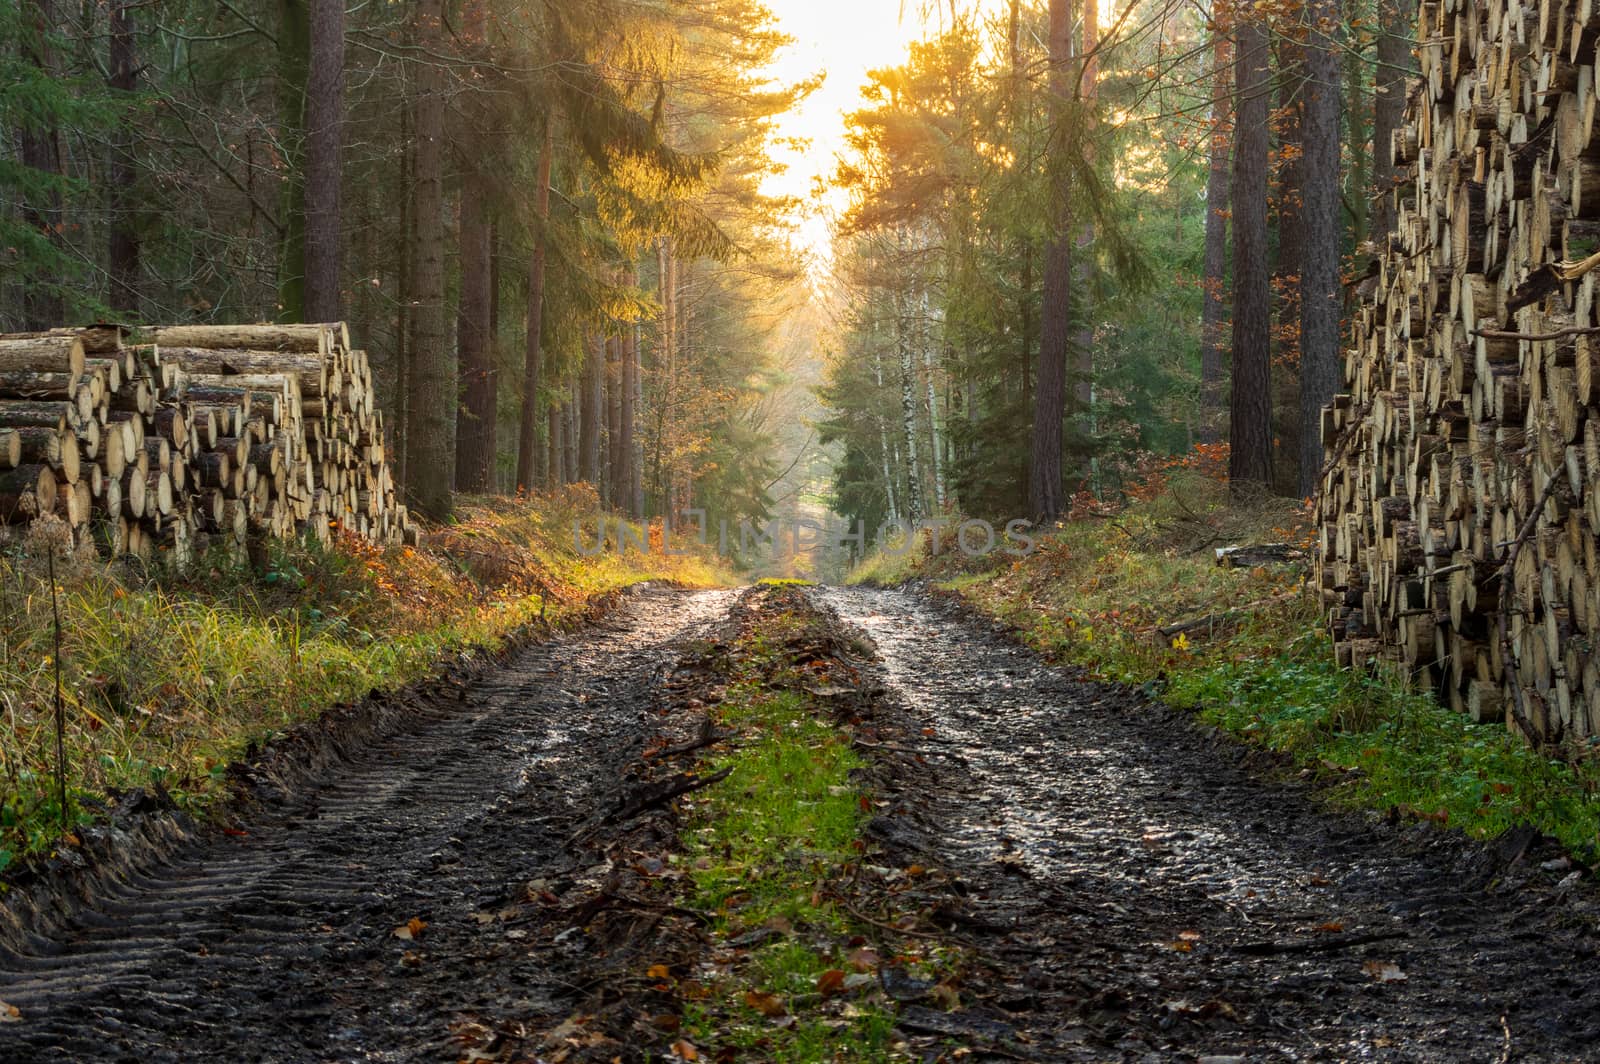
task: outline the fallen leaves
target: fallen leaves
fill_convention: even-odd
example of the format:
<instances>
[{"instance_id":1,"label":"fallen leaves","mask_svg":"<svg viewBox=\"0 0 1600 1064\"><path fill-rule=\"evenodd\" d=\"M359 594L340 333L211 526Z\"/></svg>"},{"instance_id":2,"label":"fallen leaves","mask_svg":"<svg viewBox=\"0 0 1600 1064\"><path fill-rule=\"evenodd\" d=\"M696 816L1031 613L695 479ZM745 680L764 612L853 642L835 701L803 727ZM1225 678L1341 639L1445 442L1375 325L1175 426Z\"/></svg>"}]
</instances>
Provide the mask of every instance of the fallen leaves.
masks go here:
<instances>
[{"instance_id":1,"label":"fallen leaves","mask_svg":"<svg viewBox=\"0 0 1600 1064\"><path fill-rule=\"evenodd\" d=\"M1408 980L1409 976L1399 968L1398 963L1370 960L1363 963L1362 970L1377 982L1382 983L1402 982Z\"/></svg>"},{"instance_id":2,"label":"fallen leaves","mask_svg":"<svg viewBox=\"0 0 1600 1064\"><path fill-rule=\"evenodd\" d=\"M419 937L423 931L429 926L426 922L414 916L404 925L395 929L392 933L394 937L403 941L412 941Z\"/></svg>"},{"instance_id":3,"label":"fallen leaves","mask_svg":"<svg viewBox=\"0 0 1600 1064\"><path fill-rule=\"evenodd\" d=\"M839 969L828 969L819 976L816 982L816 990L825 997L838 993L843 989L846 973Z\"/></svg>"},{"instance_id":4,"label":"fallen leaves","mask_svg":"<svg viewBox=\"0 0 1600 1064\"><path fill-rule=\"evenodd\" d=\"M767 992L751 990L744 994L745 1004L756 1011L769 1018L778 1018L787 1014L787 1007L777 995Z\"/></svg>"},{"instance_id":5,"label":"fallen leaves","mask_svg":"<svg viewBox=\"0 0 1600 1064\"><path fill-rule=\"evenodd\" d=\"M14 1023L21 1022L22 1018L22 1014L18 1008L0 1000L0 1023Z\"/></svg>"}]
</instances>

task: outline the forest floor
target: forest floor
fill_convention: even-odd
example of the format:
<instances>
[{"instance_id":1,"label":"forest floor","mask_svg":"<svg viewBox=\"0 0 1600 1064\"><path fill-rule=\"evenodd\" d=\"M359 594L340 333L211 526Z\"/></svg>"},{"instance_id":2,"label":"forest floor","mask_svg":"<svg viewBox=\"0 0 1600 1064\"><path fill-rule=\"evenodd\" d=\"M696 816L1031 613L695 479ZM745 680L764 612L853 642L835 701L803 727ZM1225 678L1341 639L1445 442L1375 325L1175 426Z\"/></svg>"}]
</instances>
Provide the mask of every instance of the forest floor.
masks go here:
<instances>
[{"instance_id":1,"label":"forest floor","mask_svg":"<svg viewBox=\"0 0 1600 1064\"><path fill-rule=\"evenodd\" d=\"M0 1060L544 1061L1205 1060L1567 1060L1585 1058L1600 1032L1600 990L1591 981L1600 896L1555 842L1523 830L1486 844L1428 821L1337 811L1288 758L1253 750L1136 691L1054 664L972 609L916 591L779 587L689 593L656 585L621 594L604 617L482 670L426 685L266 748L249 766L229 823L179 839L148 828L165 810L130 811L76 874L60 868L7 900L18 920L0 923Z\"/></svg>"}]
</instances>

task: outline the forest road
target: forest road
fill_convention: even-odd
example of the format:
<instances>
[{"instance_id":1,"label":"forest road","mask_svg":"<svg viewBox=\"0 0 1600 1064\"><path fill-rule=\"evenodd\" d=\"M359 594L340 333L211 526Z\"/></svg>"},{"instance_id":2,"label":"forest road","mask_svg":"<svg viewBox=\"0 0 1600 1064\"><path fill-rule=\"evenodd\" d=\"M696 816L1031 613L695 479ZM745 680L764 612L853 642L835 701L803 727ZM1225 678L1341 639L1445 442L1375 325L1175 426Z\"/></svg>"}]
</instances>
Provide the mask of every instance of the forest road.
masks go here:
<instances>
[{"instance_id":1,"label":"forest road","mask_svg":"<svg viewBox=\"0 0 1600 1064\"><path fill-rule=\"evenodd\" d=\"M725 617L736 593L647 587L630 592L602 621L525 650L445 703L425 708L412 727L352 754L316 786L130 883L117 897L100 899L68 929L23 956L0 954L0 999L19 1010L20 1022L0 1023L0 1062L185 1061L441 1061L461 1057L444 1020L476 1009L504 1016L565 1014L564 988L519 937L487 915L524 897L531 881L572 872L566 841L574 828L616 798L621 771L639 756L660 677L688 640L704 635Z\"/></svg>"},{"instance_id":2,"label":"forest road","mask_svg":"<svg viewBox=\"0 0 1600 1064\"><path fill-rule=\"evenodd\" d=\"M1435 826L1332 811L1276 762L1211 734L1126 688L1084 682L957 606L915 592L828 588L812 594L877 645L882 701L903 714L901 748L916 752L879 774L886 806L868 827L887 849L886 864L922 863L950 881L899 899L941 917L975 952L960 1014L924 1023L970 1029L974 1043L1001 1035L1027 1059L1533 1061L1600 1060L1600 979L1596 979L1596 891L1562 866L1550 847L1522 833L1485 845Z\"/></svg>"}]
</instances>

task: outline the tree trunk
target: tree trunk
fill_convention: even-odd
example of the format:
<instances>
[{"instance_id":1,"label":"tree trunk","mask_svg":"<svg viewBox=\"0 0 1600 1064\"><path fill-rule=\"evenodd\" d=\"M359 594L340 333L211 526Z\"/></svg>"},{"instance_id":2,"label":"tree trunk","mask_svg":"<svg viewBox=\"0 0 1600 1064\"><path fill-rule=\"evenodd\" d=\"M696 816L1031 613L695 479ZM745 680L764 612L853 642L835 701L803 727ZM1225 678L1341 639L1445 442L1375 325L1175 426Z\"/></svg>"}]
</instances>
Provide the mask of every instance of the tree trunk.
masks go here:
<instances>
[{"instance_id":1,"label":"tree trunk","mask_svg":"<svg viewBox=\"0 0 1600 1064\"><path fill-rule=\"evenodd\" d=\"M637 428L643 406L642 346L639 325L635 323L630 333L630 350L629 363L632 382L627 394L631 399L631 412L624 411L624 431L630 434L632 441L629 454L630 488L630 512L635 519L643 520L645 516L645 503L643 487L643 433Z\"/></svg>"},{"instance_id":2,"label":"tree trunk","mask_svg":"<svg viewBox=\"0 0 1600 1064\"><path fill-rule=\"evenodd\" d=\"M896 479L891 456L887 419L880 414L876 416L880 446L881 462L887 517L890 522L897 522L900 516L897 504ZM880 397L884 388L881 351L875 342L872 346L872 360L875 382Z\"/></svg>"},{"instance_id":3,"label":"tree trunk","mask_svg":"<svg viewBox=\"0 0 1600 1064\"><path fill-rule=\"evenodd\" d=\"M1301 276L1302 326L1301 330L1299 494L1304 498L1315 493L1324 452L1318 429L1323 405L1330 402L1340 383L1339 331L1341 307L1339 269L1341 242L1339 181L1340 169L1340 65L1337 0L1310 0L1304 9L1309 25L1307 52L1308 83L1305 103L1303 184L1304 190L1303 234L1305 238Z\"/></svg>"},{"instance_id":4,"label":"tree trunk","mask_svg":"<svg viewBox=\"0 0 1600 1064\"><path fill-rule=\"evenodd\" d=\"M310 0L310 64L305 97L304 274L304 307L306 319L317 323L343 320L340 286L342 237L341 210L341 168L343 128L344 0Z\"/></svg>"},{"instance_id":5,"label":"tree trunk","mask_svg":"<svg viewBox=\"0 0 1600 1064\"><path fill-rule=\"evenodd\" d=\"M1341 108L1346 118L1344 134L1348 139L1347 164L1347 187L1354 191L1341 202L1350 210L1350 231L1360 236L1367 233L1370 222L1370 193L1372 158L1368 146L1376 103L1375 96L1367 91L1365 77L1370 61L1369 55L1354 42L1347 40L1334 47L1335 58L1344 64L1343 82L1349 98ZM1356 0L1335 0L1332 19L1337 20L1346 11L1352 20L1364 18L1369 9L1364 3L1358 8ZM1367 34L1357 34L1357 41L1366 41Z\"/></svg>"},{"instance_id":6,"label":"tree trunk","mask_svg":"<svg viewBox=\"0 0 1600 1064\"><path fill-rule=\"evenodd\" d=\"M107 196L110 218L108 232L108 306L127 317L138 319L140 306L141 250L136 215L135 169L134 162L135 143L132 116L124 116L113 139L107 173ZM109 86L125 104L137 89L138 65L135 42L134 4L119 0L110 7Z\"/></svg>"},{"instance_id":7,"label":"tree trunk","mask_svg":"<svg viewBox=\"0 0 1600 1064\"><path fill-rule=\"evenodd\" d=\"M1230 206L1230 148L1232 137L1232 81L1230 37L1227 31L1219 28L1213 32L1213 87L1212 126L1206 201L1201 350L1201 387L1197 437L1203 442L1216 442L1224 414L1223 383L1225 374L1224 355L1227 345L1224 325L1227 315L1226 289L1228 221Z\"/></svg>"},{"instance_id":8,"label":"tree trunk","mask_svg":"<svg viewBox=\"0 0 1600 1064\"><path fill-rule=\"evenodd\" d=\"M38 190L29 195L21 213L25 224L35 230L49 247L53 260L60 257L63 207L59 184L62 174L59 131L53 121L40 126L24 125L19 131L20 162L23 166L48 176ZM55 273L59 263L52 260L46 273L25 286L23 324L24 330L35 331L66 325L62 281ZM53 0L27 0L22 49L26 60L48 76L53 76L53 61L48 36L57 26Z\"/></svg>"},{"instance_id":9,"label":"tree trunk","mask_svg":"<svg viewBox=\"0 0 1600 1064\"><path fill-rule=\"evenodd\" d=\"M517 487L519 491L529 491L538 483L546 480L537 467L540 402L541 352L546 253L546 224L548 220L549 190L554 142L554 115L547 115L537 173L535 193L535 222L532 235L533 244L526 287L527 315L522 402L519 432Z\"/></svg>"},{"instance_id":10,"label":"tree trunk","mask_svg":"<svg viewBox=\"0 0 1600 1064\"><path fill-rule=\"evenodd\" d=\"M470 168L464 172L459 219L460 282L457 313L458 382L456 392L462 399L457 413L455 478L458 491L478 493L488 489L494 457L495 383L490 348L490 227L487 216L488 182Z\"/></svg>"},{"instance_id":11,"label":"tree trunk","mask_svg":"<svg viewBox=\"0 0 1600 1064\"><path fill-rule=\"evenodd\" d=\"M637 516L634 485L638 478L635 456L638 376L638 326L630 322L625 328L621 343L618 388L617 434L614 442L616 497L614 504L618 510ZM638 287L637 269L630 262L624 280L630 287Z\"/></svg>"},{"instance_id":12,"label":"tree trunk","mask_svg":"<svg viewBox=\"0 0 1600 1064\"><path fill-rule=\"evenodd\" d=\"M1070 66L1073 18L1070 0L1049 0L1049 91L1056 142L1049 153L1051 181L1040 344L1035 386L1030 475L1029 506L1034 520L1050 523L1065 510L1062 483L1062 447L1066 392L1066 373L1072 326L1071 294L1073 237L1070 214L1070 167L1060 142L1071 114L1067 102L1072 90Z\"/></svg>"},{"instance_id":13,"label":"tree trunk","mask_svg":"<svg viewBox=\"0 0 1600 1064\"><path fill-rule=\"evenodd\" d=\"M1230 487L1237 493L1251 484L1267 487L1271 477L1270 398L1270 303L1267 238L1267 181L1269 76L1266 31L1259 21L1245 18L1235 27L1237 104L1232 190L1234 238L1233 361L1230 409Z\"/></svg>"},{"instance_id":14,"label":"tree trunk","mask_svg":"<svg viewBox=\"0 0 1600 1064\"><path fill-rule=\"evenodd\" d=\"M479 493L489 490L492 481L495 445L496 385L491 348L491 295L490 280L492 253L489 201L494 187L483 169L489 150L485 105L470 89L462 101L461 127L454 140L462 176L458 237L460 274L457 312L458 390L461 405L457 412L455 478L458 491ZM468 76L475 86L483 74L477 61L486 51L486 7L476 2L464 6L460 29L461 46L475 59Z\"/></svg>"},{"instance_id":15,"label":"tree trunk","mask_svg":"<svg viewBox=\"0 0 1600 1064\"><path fill-rule=\"evenodd\" d=\"M927 287L924 285L921 295L924 327L921 332L922 365L931 443L931 468L934 490L934 500L939 513L945 510L947 498L942 450L943 446L937 401L936 376L936 361L933 354L931 303Z\"/></svg>"},{"instance_id":16,"label":"tree trunk","mask_svg":"<svg viewBox=\"0 0 1600 1064\"><path fill-rule=\"evenodd\" d=\"M675 432L675 415L672 404L676 398L675 383L678 327L677 302L677 269L670 239L664 237L657 244L658 298L661 305L660 340L658 379L664 384L660 389L660 443L657 457L661 512L670 520L675 515L673 493L675 470L670 454Z\"/></svg>"},{"instance_id":17,"label":"tree trunk","mask_svg":"<svg viewBox=\"0 0 1600 1064\"><path fill-rule=\"evenodd\" d=\"M625 506L625 493L623 489L625 470L624 451L621 445L621 428L623 340L620 335L607 339L604 381L606 418L605 454L606 458L606 503L612 510L621 511Z\"/></svg>"},{"instance_id":18,"label":"tree trunk","mask_svg":"<svg viewBox=\"0 0 1600 1064\"><path fill-rule=\"evenodd\" d=\"M1075 368L1074 389L1086 436L1092 438L1095 431L1093 406L1094 376L1093 330L1087 306L1093 263L1092 247L1095 239L1095 225L1087 219L1079 227L1073 260L1075 289L1080 301L1079 313L1074 316L1075 325L1071 347ZM1098 64L1095 50L1098 44L1097 0L1081 0L1081 53L1083 60L1076 91L1084 103L1082 113L1086 123L1093 120L1093 102L1097 95ZM1092 162L1092 141L1087 136L1083 138L1087 162Z\"/></svg>"},{"instance_id":19,"label":"tree trunk","mask_svg":"<svg viewBox=\"0 0 1600 1064\"><path fill-rule=\"evenodd\" d=\"M578 480L587 482L599 492L603 486L601 480L601 450L604 419L604 397L603 393L605 337L595 332L585 339L585 360L581 377L578 415L580 424Z\"/></svg>"},{"instance_id":20,"label":"tree trunk","mask_svg":"<svg viewBox=\"0 0 1600 1064\"><path fill-rule=\"evenodd\" d=\"M900 374L900 401L902 420L902 442L905 449L907 466L907 516L913 523L926 516L923 507L923 488L916 423L915 372L908 318L909 312L900 289L896 287L891 289L890 299L894 323L894 334ZM905 270L904 226L896 228L896 270Z\"/></svg>"},{"instance_id":21,"label":"tree trunk","mask_svg":"<svg viewBox=\"0 0 1600 1064\"><path fill-rule=\"evenodd\" d=\"M1395 174L1392 146L1392 135L1400 126L1404 116L1407 77L1413 68L1410 44L1413 5L1411 0L1379 0L1380 33L1377 42L1377 61L1373 131L1373 184L1376 201L1370 215L1372 225L1371 236L1378 244L1377 253L1384 251L1384 240L1396 223L1392 192Z\"/></svg>"},{"instance_id":22,"label":"tree trunk","mask_svg":"<svg viewBox=\"0 0 1600 1064\"><path fill-rule=\"evenodd\" d=\"M1276 258L1272 280L1271 362L1269 368L1269 404L1273 420L1269 431L1274 457L1274 490L1288 493L1295 490L1302 430L1297 407L1302 318L1300 293L1303 252L1304 169L1302 163L1305 97L1308 83L1302 27L1288 27L1289 33L1271 37L1277 60L1277 106L1269 121L1278 141L1269 195L1269 224L1276 228ZM1294 456L1288 463L1277 459L1279 453Z\"/></svg>"},{"instance_id":23,"label":"tree trunk","mask_svg":"<svg viewBox=\"0 0 1600 1064\"><path fill-rule=\"evenodd\" d=\"M547 407L548 421L547 429L548 455L545 485L551 489L566 482L565 473L566 465L564 431L564 404L551 402ZM559 391L559 383L551 389L554 393Z\"/></svg>"},{"instance_id":24,"label":"tree trunk","mask_svg":"<svg viewBox=\"0 0 1600 1064\"><path fill-rule=\"evenodd\" d=\"M413 183L411 350L412 355L411 398L410 496L421 513L441 521L450 514L456 392L453 352L445 325L443 186L444 98L441 72L432 59L417 63L414 128L415 156ZM414 10L417 44L424 53L438 52L442 46L443 0L417 0Z\"/></svg>"},{"instance_id":25,"label":"tree trunk","mask_svg":"<svg viewBox=\"0 0 1600 1064\"><path fill-rule=\"evenodd\" d=\"M280 193L281 217L278 276L278 318L283 322L305 321L305 289L306 219L304 210L305 170L305 103L310 61L311 36L308 0L279 0L278 53L278 147L282 156L283 182ZM419 20L425 17L422 12L439 6L432 0L424 0L416 13Z\"/></svg>"}]
</instances>

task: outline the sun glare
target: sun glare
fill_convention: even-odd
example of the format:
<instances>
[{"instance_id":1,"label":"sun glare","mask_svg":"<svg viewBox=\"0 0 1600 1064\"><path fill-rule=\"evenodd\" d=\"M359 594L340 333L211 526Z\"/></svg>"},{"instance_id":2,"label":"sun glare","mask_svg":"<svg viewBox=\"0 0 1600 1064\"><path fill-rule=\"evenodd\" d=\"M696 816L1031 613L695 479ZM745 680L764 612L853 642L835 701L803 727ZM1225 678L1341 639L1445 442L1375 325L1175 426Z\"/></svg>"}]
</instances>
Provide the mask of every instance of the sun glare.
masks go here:
<instances>
[{"instance_id":1,"label":"sun glare","mask_svg":"<svg viewBox=\"0 0 1600 1064\"><path fill-rule=\"evenodd\" d=\"M922 0L768 0L783 30L795 39L770 68L774 77L787 83L824 72L826 82L780 123L780 135L805 142L800 146L778 149L774 154L788 169L767 179L764 188L769 194L799 197L805 204L797 240L821 259L828 256L830 219L845 206L843 195L824 187L844 146L844 115L862 105L860 90L869 70L903 63L909 45L951 24L951 0L933 6ZM957 15L985 17L1004 12L1007 0L953 0Z\"/></svg>"}]
</instances>

